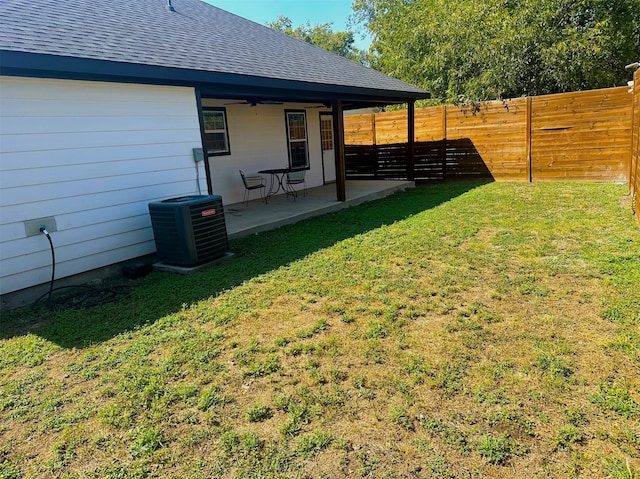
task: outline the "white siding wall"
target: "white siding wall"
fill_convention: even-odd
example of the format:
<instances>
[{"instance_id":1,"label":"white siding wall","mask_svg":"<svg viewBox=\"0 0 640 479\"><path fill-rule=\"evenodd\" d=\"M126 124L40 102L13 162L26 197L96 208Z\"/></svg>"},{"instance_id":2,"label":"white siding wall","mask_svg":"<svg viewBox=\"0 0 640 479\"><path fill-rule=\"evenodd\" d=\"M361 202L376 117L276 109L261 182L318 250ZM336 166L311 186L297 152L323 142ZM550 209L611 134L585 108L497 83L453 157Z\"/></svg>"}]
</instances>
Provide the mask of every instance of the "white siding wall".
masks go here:
<instances>
[{"instance_id":1,"label":"white siding wall","mask_svg":"<svg viewBox=\"0 0 640 479\"><path fill-rule=\"evenodd\" d=\"M306 175L307 188L323 185L322 157L320 135L319 112L330 110L314 108L304 109L311 104L297 104L289 103L282 105L259 104L255 106L243 104L231 104L233 100L202 99L203 107L226 107L231 155L211 157L209 161L212 179L213 193L222 196L224 204L238 203L242 201L244 190L238 169L242 169L247 173L254 173L262 169L273 168L283 168L288 166L287 136L285 110L295 110L306 111L309 148L310 169ZM252 192L252 198L256 198L258 193Z\"/></svg>"},{"instance_id":2,"label":"white siding wall","mask_svg":"<svg viewBox=\"0 0 640 479\"><path fill-rule=\"evenodd\" d=\"M42 235L26 237L24 221L53 215L59 230L51 235L56 248L56 277L68 276L154 252L155 248L148 211L148 202L198 192L192 148L202 146L194 90L187 88L11 77L1 77L0 83L0 294L47 282L51 274L51 259L48 241ZM204 165L199 163L200 190L207 195Z\"/></svg>"}]
</instances>

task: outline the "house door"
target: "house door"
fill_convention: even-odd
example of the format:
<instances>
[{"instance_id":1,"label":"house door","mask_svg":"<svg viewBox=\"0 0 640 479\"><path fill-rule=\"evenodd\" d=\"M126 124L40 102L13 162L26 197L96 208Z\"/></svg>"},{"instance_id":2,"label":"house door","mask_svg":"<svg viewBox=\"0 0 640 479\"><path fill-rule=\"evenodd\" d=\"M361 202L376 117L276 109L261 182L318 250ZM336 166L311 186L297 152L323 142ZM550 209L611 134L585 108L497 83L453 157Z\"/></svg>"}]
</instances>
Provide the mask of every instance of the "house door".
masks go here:
<instances>
[{"instance_id":1,"label":"house door","mask_svg":"<svg viewBox=\"0 0 640 479\"><path fill-rule=\"evenodd\" d=\"M336 180L335 157L333 135L333 118L332 114L320 113L321 140L323 169L324 184L335 182Z\"/></svg>"}]
</instances>

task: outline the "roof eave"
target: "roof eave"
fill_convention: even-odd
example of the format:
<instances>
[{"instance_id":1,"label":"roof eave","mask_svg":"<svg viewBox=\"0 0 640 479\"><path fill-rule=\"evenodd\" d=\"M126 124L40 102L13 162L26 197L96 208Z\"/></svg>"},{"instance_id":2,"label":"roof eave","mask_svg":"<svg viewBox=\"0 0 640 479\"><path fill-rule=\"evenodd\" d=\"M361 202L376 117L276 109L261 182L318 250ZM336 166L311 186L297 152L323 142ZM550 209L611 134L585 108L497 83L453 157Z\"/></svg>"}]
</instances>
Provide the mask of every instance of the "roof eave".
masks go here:
<instances>
[{"instance_id":1,"label":"roof eave","mask_svg":"<svg viewBox=\"0 0 640 479\"><path fill-rule=\"evenodd\" d=\"M228 98L236 98L259 95L264 97L292 101L324 101L339 99L352 103L355 107L399 103L431 97L429 92L418 89L411 91L381 89L342 85L325 84L215 72L81 58L4 50L0 50L1 59L0 70L1 75L136 83L199 87L203 96L214 96Z\"/></svg>"}]
</instances>

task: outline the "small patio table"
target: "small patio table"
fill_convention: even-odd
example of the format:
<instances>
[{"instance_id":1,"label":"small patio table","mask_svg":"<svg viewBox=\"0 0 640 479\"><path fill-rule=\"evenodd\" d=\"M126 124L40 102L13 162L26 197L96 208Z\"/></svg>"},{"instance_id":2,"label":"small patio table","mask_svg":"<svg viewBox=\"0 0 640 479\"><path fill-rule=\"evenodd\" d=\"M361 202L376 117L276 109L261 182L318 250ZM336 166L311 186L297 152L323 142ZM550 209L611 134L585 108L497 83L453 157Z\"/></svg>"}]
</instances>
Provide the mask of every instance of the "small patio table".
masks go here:
<instances>
[{"instance_id":1,"label":"small patio table","mask_svg":"<svg viewBox=\"0 0 640 479\"><path fill-rule=\"evenodd\" d=\"M286 174L305 169L303 168L275 168L269 169L259 170L258 173L263 174L270 174L271 176L270 186L267 195L268 198L276 194L281 190L288 195L289 194L295 194L289 191L288 191L284 184L284 178Z\"/></svg>"}]
</instances>

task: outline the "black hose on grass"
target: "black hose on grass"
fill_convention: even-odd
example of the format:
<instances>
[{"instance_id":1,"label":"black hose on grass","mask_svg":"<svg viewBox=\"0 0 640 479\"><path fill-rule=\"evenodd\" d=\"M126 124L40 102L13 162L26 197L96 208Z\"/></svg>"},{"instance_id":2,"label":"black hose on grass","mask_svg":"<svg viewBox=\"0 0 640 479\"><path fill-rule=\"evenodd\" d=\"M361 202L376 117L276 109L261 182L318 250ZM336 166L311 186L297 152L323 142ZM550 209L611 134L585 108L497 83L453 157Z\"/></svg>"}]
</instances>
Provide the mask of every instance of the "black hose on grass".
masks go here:
<instances>
[{"instance_id":1,"label":"black hose on grass","mask_svg":"<svg viewBox=\"0 0 640 479\"><path fill-rule=\"evenodd\" d=\"M50 235L44 227L39 230L46 236L49 242L50 246L52 261L52 273L48 292L39 297L32 306L35 309L42 299L47 298L46 307L50 310L58 311L89 308L116 301L122 296L130 294L132 288L125 286L120 286L105 288L96 288L92 286L84 285L73 285L54 288L56 263L55 254L55 249ZM65 289L75 289L75 291L63 296L59 296L54 299L52 296L54 291L59 291Z\"/></svg>"}]
</instances>

